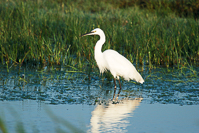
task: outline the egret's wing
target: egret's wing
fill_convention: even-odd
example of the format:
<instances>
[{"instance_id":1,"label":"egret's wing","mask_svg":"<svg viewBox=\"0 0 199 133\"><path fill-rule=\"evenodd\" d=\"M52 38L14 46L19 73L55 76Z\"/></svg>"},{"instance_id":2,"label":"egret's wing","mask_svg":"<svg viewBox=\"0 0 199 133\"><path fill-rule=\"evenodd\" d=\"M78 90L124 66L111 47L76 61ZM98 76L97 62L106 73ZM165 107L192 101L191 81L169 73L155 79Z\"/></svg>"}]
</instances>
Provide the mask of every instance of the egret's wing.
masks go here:
<instances>
[{"instance_id":1,"label":"egret's wing","mask_svg":"<svg viewBox=\"0 0 199 133\"><path fill-rule=\"evenodd\" d=\"M142 80L143 80L141 76L137 71L136 69L130 61L116 51L112 50L107 50L103 52L103 56L107 63L108 64L107 69L109 69L112 74L114 77L121 76L125 79L127 80L132 79L138 82Z\"/></svg>"}]
</instances>

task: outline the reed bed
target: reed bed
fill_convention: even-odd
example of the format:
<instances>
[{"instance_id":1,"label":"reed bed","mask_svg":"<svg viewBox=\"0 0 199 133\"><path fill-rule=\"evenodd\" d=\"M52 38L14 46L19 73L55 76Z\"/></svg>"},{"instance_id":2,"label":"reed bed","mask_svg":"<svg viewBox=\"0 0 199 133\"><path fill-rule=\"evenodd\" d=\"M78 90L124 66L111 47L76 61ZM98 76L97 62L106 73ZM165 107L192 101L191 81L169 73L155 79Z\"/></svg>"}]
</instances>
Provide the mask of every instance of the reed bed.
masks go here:
<instances>
[{"instance_id":1,"label":"reed bed","mask_svg":"<svg viewBox=\"0 0 199 133\"><path fill-rule=\"evenodd\" d=\"M116 50L120 53L128 58L132 62L142 65L149 65L150 69L156 66L164 66L169 67L173 66L179 68L182 66L199 66L199 21L193 9L193 15L184 17L170 8L167 10L163 3L158 3L164 6L163 10L156 8L149 8L149 6L141 7L138 3L137 5L128 3L124 4L127 6L121 6L121 1L112 2L105 3L105 1L100 2L84 0L68 1L53 0L45 1L7 0L0 3L0 60L2 64L7 66L8 70L13 65L41 64L39 65L55 65L53 64L75 66L78 68L82 68L89 64L92 67L96 67L93 54L94 54L94 47L96 42L99 38L97 36L80 38L79 36L84 33L88 32L97 27L103 29L106 35L106 43L103 47L103 50L110 48Z\"/></svg>"}]
</instances>

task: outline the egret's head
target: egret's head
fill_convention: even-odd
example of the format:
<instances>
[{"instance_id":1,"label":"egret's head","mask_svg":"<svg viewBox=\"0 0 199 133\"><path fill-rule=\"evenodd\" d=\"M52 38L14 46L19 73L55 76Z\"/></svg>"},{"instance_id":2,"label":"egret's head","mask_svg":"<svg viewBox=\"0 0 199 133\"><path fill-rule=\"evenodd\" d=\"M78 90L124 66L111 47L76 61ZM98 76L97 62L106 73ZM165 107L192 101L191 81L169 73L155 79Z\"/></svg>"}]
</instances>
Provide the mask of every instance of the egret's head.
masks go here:
<instances>
[{"instance_id":1,"label":"egret's head","mask_svg":"<svg viewBox=\"0 0 199 133\"><path fill-rule=\"evenodd\" d=\"M81 35L82 38L82 36L93 35L101 35L105 33L99 28L97 28L88 33Z\"/></svg>"}]
</instances>

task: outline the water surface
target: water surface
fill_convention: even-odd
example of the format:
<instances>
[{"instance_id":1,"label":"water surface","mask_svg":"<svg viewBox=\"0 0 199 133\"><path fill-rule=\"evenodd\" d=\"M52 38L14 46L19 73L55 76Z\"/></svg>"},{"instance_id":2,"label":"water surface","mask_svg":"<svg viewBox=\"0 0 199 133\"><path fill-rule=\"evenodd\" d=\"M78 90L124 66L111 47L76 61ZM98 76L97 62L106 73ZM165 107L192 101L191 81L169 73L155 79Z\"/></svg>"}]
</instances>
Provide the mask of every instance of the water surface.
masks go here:
<instances>
[{"instance_id":1,"label":"water surface","mask_svg":"<svg viewBox=\"0 0 199 133\"><path fill-rule=\"evenodd\" d=\"M199 106L195 105L189 105L181 106L174 104L161 104L157 103L153 104L149 104L138 100L128 100L123 103L106 105L92 105L73 104L47 105L43 103L39 103L33 100L15 101L8 101L0 102L0 109L1 107L0 115L6 123L9 132L14 132L18 123L22 123L26 131L30 133L35 132L53 132L62 130L67 131L71 131L61 120L66 120L66 125L68 121L76 128L77 128L85 132L135 132L137 133L142 132L165 133L169 132L172 133L199 133L199 116L198 114ZM46 110L52 111L58 120L58 121L52 118L53 116L48 114Z\"/></svg>"},{"instance_id":2,"label":"water surface","mask_svg":"<svg viewBox=\"0 0 199 133\"><path fill-rule=\"evenodd\" d=\"M63 67L59 68L55 67L45 67L40 69L14 68L8 71L2 67L0 74L0 116L4 121L9 132L15 132L17 127L22 126L26 132L63 132L61 131L71 132L75 131L80 132L140 132L168 133L166 132L183 133L195 133L199 132L199 117L198 113L199 109L199 80L198 82L199 73L198 68L189 69L187 68L183 68L179 70L170 68L159 68L149 71L147 67L141 72L146 82L142 85L136 83L132 81L128 82L122 80L122 89L117 99L113 100L114 86L113 81L106 78L107 75L99 76L98 71L94 71L88 74L85 71L81 72L71 72L71 69ZM120 91L118 88L116 94Z\"/></svg>"}]
</instances>

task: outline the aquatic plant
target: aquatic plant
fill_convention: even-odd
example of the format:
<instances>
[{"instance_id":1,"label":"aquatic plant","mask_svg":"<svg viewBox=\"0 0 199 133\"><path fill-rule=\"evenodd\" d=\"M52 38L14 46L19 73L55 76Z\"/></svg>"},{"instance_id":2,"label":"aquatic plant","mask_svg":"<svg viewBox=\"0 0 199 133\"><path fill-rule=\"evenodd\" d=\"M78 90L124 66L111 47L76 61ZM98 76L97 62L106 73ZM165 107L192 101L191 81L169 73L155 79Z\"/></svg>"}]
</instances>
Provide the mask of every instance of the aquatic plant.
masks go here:
<instances>
[{"instance_id":1,"label":"aquatic plant","mask_svg":"<svg viewBox=\"0 0 199 133\"><path fill-rule=\"evenodd\" d=\"M95 42L98 40L98 37L88 38L79 38L80 35L93 29L99 27L103 29L107 37L107 41L103 48L104 49L110 48L118 51L125 56L132 62L143 65L149 65L151 69L157 66L164 66L168 67L173 66L178 68L186 66L198 65L199 59L199 34L199 22L196 15L194 16L196 8L197 7L193 6L193 13L188 13L190 15L176 13L175 8L171 6L173 1L167 3L167 2L163 0L159 3L151 1L144 1L144 3L139 3L135 0L131 2L125 1L110 1L105 4L105 1L98 2L77 0L76 2L70 1L61 1L57 0L43 1L34 1L18 0L14 1L7 1L1 2L0 9L0 60L2 64L7 66L8 72L10 67L17 65L29 64L52 65L56 64L74 66L80 70L89 64L92 68L96 67L93 55ZM175 2L173 6L179 5L179 11L182 11L181 4ZM158 6L164 7L163 12ZM189 4L183 4L187 6ZM198 5L197 1L195 4ZM187 16L186 18L182 16Z\"/></svg>"}]
</instances>

